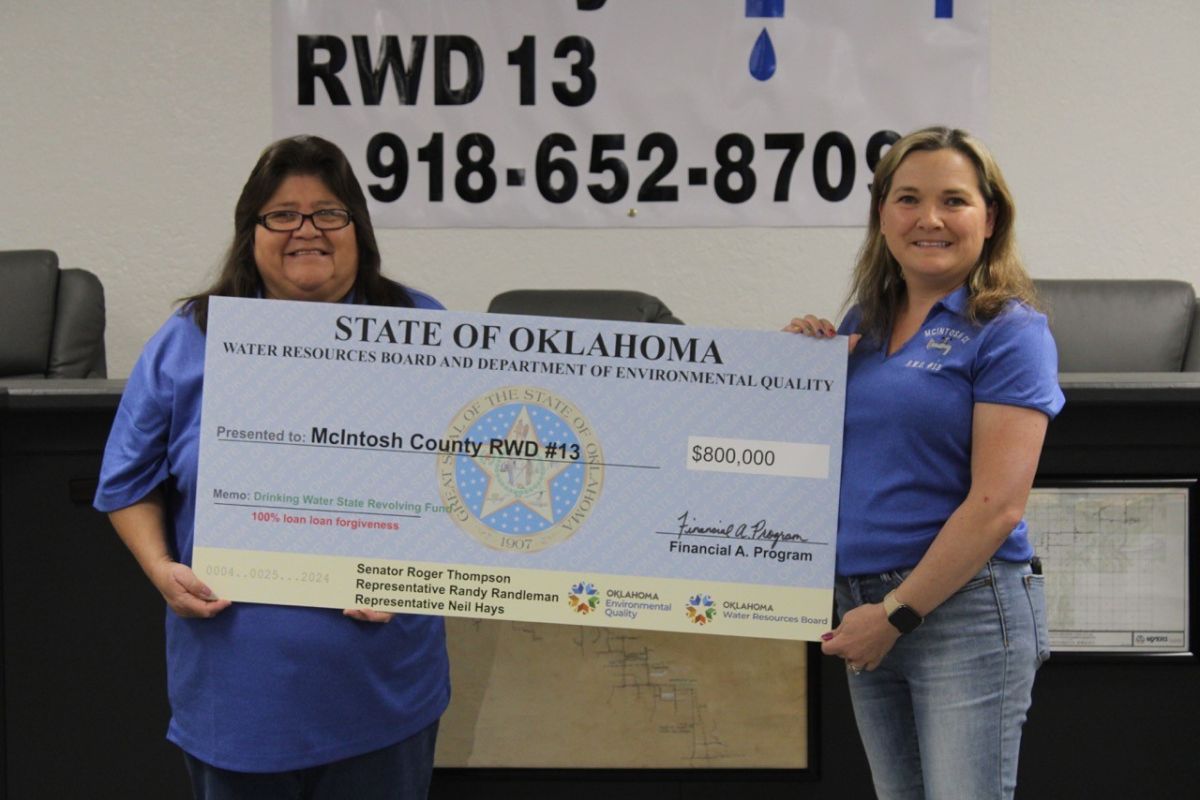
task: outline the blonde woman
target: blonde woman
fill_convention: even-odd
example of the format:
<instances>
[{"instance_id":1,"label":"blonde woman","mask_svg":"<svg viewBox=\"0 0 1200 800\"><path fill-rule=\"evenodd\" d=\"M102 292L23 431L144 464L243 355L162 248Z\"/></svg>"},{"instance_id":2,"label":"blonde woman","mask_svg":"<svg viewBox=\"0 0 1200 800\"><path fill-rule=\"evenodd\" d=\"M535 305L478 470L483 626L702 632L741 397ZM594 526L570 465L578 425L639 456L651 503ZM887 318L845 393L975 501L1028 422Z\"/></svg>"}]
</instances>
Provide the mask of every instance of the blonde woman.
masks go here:
<instances>
[{"instance_id":1,"label":"blonde woman","mask_svg":"<svg viewBox=\"0 0 1200 800\"><path fill-rule=\"evenodd\" d=\"M879 798L1008 798L1014 793L1021 728L1028 710L1035 671L1048 654L1042 581L1023 517L1048 422L1062 408L1056 349L1044 316L1034 308L1032 285L1014 246L1014 203L997 165L984 145L964 131L938 127L915 131L894 144L875 169L868 228L852 281L849 310L836 332L851 337L838 537L836 594L840 623L824 636L823 652L844 659L857 721ZM820 338L836 335L831 322L811 315L794 319L785 330Z\"/></svg>"}]
</instances>

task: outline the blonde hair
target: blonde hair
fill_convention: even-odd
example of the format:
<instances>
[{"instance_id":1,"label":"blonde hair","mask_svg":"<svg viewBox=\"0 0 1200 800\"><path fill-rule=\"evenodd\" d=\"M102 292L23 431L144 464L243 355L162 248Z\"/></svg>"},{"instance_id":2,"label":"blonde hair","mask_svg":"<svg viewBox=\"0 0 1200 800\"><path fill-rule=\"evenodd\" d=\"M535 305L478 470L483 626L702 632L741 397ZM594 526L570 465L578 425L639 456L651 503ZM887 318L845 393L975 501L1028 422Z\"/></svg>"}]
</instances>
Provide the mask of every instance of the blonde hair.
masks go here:
<instances>
[{"instance_id":1,"label":"blonde hair","mask_svg":"<svg viewBox=\"0 0 1200 800\"><path fill-rule=\"evenodd\" d=\"M1017 251L1014 234L1015 204L1001 172L990 152L982 143L965 131L946 127L929 127L911 133L894 143L877 165L871 187L870 216L865 238L859 253L846 303L858 305L861 316L858 332L880 341L891 325L905 290L899 264L890 252L881 231L880 207L890 190L893 177L902 162L911 152L953 149L966 157L975 166L980 191L986 203L995 208L993 234L985 241L978 263L971 269L966 281L969 296L968 317L973 322L991 319L1001 312L1009 301L1017 300L1036 307L1033 284Z\"/></svg>"}]
</instances>

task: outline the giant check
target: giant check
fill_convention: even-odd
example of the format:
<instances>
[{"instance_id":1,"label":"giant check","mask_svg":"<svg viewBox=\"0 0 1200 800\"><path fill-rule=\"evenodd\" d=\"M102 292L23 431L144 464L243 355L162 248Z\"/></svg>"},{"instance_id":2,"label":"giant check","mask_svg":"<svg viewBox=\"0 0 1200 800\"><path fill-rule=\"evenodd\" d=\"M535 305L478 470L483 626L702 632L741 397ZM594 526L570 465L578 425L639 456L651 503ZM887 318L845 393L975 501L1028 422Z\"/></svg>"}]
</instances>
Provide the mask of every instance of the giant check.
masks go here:
<instances>
[{"instance_id":1,"label":"giant check","mask_svg":"<svg viewBox=\"0 0 1200 800\"><path fill-rule=\"evenodd\" d=\"M215 297L210 301L193 568L221 596L242 601L812 640L830 628L847 345L781 333Z\"/></svg>"}]
</instances>

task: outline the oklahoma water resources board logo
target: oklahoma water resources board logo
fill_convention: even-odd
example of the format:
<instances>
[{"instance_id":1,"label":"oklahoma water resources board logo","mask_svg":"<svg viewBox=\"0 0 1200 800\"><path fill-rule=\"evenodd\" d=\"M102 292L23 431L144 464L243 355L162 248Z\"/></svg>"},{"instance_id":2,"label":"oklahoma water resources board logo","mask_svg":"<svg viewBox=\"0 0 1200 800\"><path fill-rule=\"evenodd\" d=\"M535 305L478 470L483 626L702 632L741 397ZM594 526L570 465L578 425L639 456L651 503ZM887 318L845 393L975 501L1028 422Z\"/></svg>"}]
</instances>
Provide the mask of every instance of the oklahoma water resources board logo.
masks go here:
<instances>
[{"instance_id":1,"label":"oklahoma water resources board logo","mask_svg":"<svg viewBox=\"0 0 1200 800\"><path fill-rule=\"evenodd\" d=\"M691 622L701 625L712 623L716 619L717 613L714 600L709 594L698 593L689 597L685 609L687 615Z\"/></svg>"},{"instance_id":2,"label":"oklahoma water resources board logo","mask_svg":"<svg viewBox=\"0 0 1200 800\"><path fill-rule=\"evenodd\" d=\"M451 440L479 443L476 453L445 454L438 459L438 480L442 499L458 526L484 545L501 551L533 553L562 542L578 531L594 508L603 483L603 452L592 425L572 401L537 387L515 386L492 391L471 401L457 413L446 432Z\"/></svg>"}]
</instances>

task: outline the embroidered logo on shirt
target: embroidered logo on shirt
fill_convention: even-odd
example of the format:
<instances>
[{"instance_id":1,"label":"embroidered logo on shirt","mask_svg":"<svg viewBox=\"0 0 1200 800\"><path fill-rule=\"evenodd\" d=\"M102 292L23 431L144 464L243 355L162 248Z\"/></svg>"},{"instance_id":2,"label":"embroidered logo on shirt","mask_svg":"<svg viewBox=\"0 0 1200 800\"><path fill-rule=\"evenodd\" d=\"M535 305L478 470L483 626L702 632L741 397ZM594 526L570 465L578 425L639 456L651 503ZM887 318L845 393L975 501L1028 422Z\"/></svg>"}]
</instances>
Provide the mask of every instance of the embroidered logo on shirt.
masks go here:
<instances>
[{"instance_id":1,"label":"embroidered logo on shirt","mask_svg":"<svg viewBox=\"0 0 1200 800\"><path fill-rule=\"evenodd\" d=\"M926 349L939 351L943 357L949 354L952 348L948 338L949 337L938 340L929 339L926 344Z\"/></svg>"},{"instance_id":2,"label":"embroidered logo on shirt","mask_svg":"<svg viewBox=\"0 0 1200 800\"><path fill-rule=\"evenodd\" d=\"M943 326L922 330L922 335L926 340L925 351L932 351L936 354L932 360L910 359L905 362L904 367L936 372L941 370L943 365L942 360L950 354L955 343L965 344L971 340L971 336L960 330Z\"/></svg>"},{"instance_id":3,"label":"embroidered logo on shirt","mask_svg":"<svg viewBox=\"0 0 1200 800\"><path fill-rule=\"evenodd\" d=\"M935 327L923 330L922 334L927 340L946 343L953 341L957 341L965 344L971 341L972 337L967 333L958 329L944 326ZM927 343L927 347L931 346Z\"/></svg>"}]
</instances>

